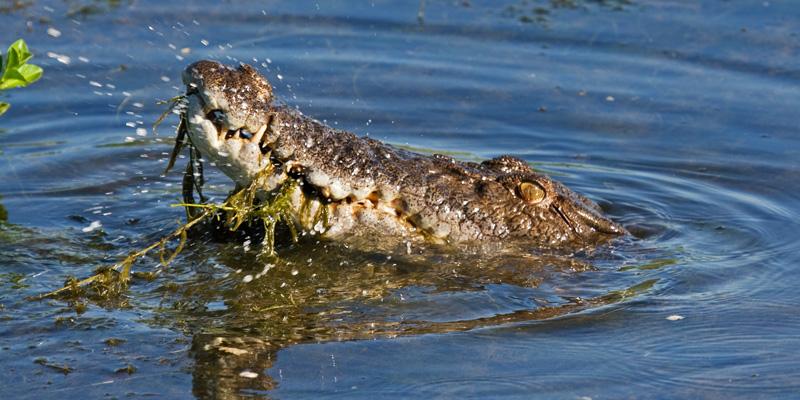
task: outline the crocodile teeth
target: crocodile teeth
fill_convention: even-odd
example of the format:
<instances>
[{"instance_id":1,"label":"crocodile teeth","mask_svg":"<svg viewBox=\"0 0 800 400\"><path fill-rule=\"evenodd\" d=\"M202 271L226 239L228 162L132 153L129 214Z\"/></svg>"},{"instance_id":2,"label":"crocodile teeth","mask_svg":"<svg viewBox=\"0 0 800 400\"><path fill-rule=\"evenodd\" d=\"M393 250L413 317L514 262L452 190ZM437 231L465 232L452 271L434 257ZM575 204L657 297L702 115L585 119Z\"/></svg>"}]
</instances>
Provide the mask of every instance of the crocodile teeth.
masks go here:
<instances>
[{"instance_id":1,"label":"crocodile teeth","mask_svg":"<svg viewBox=\"0 0 800 400\"><path fill-rule=\"evenodd\" d=\"M352 195L358 200L362 200L366 198L373 192L372 188L368 187L365 187L361 188L357 188L353 190L352 191L351 195Z\"/></svg>"},{"instance_id":2,"label":"crocodile teeth","mask_svg":"<svg viewBox=\"0 0 800 400\"><path fill-rule=\"evenodd\" d=\"M316 169L309 169L309 170L306 176L306 180L311 184L317 187L323 188L329 186L331 182L330 177L326 174Z\"/></svg>"},{"instance_id":3,"label":"crocodile teeth","mask_svg":"<svg viewBox=\"0 0 800 400\"><path fill-rule=\"evenodd\" d=\"M257 143L261 144L262 138L267 129L267 125L263 124L253 135L253 137L249 140L253 143Z\"/></svg>"},{"instance_id":4,"label":"crocodile teeth","mask_svg":"<svg viewBox=\"0 0 800 400\"><path fill-rule=\"evenodd\" d=\"M336 200L340 200L346 198L349 194L350 190L338 181L333 181L328 188L330 192L331 199Z\"/></svg>"}]
</instances>

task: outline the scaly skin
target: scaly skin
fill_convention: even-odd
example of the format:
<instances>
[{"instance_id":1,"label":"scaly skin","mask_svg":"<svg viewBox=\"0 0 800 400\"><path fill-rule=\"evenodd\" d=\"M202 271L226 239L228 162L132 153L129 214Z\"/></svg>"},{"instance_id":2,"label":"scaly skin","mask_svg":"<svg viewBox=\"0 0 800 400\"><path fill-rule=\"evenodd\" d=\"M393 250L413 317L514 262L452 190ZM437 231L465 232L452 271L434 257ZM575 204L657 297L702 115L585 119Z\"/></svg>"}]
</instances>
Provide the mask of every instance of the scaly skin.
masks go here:
<instances>
[{"instance_id":1,"label":"scaly skin","mask_svg":"<svg viewBox=\"0 0 800 400\"><path fill-rule=\"evenodd\" d=\"M293 198L294 216L303 228L331 238L347 235L371 235L408 238L450 243L518 240L548 247L593 245L625 233L624 229L602 215L596 204L548 177L534 171L523 161L510 156L501 156L481 163L463 162L441 155L427 156L396 148L378 141L331 128L290 108L273 105L272 87L255 69L247 65L234 69L212 61L201 61L188 66L182 78L187 87L188 106L185 115L190 138L206 160L214 163L240 186L248 186L265 167L272 165L274 170L262 185L265 192L276 190L290 176L302 181ZM314 213L322 207L328 207L329 219L325 227L303 218L304 213Z\"/></svg>"}]
</instances>

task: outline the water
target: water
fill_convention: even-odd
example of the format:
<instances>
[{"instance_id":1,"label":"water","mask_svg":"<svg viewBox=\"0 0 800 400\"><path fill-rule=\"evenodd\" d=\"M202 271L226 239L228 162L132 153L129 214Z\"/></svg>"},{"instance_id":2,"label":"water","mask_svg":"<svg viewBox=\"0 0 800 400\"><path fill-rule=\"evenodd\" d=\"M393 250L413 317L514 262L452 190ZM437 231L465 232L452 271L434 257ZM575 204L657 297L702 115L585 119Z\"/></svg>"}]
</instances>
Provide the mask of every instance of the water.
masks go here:
<instances>
[{"instance_id":1,"label":"water","mask_svg":"<svg viewBox=\"0 0 800 400\"><path fill-rule=\"evenodd\" d=\"M0 398L128 397L201 398L738 398L793 398L800 389L800 315L797 310L799 152L796 107L800 105L797 8L792 2L574 1L430 1L421 2L194 2L190 5L165 2L40 1L0 14L2 44L24 36L46 75L31 87L2 94L13 109L0 119L0 200L8 222L0 226ZM201 57L258 64L283 100L330 124L399 145L451 153L463 159L482 159L510 152L596 200L636 238L617 246L566 258L538 253L472 256L441 254L402 258L310 242L284 248L276 266L248 284L242 278L262 272L266 262L240 244L193 240L168 269L159 268L157 256L135 264L138 271L160 271L154 280L136 280L125 297L111 301L87 301L83 306L52 300L32 302L24 298L60 287L68 274L81 277L161 238L180 221L180 172L161 175L172 142L171 119L156 136L150 127L165 107L155 103L180 93L179 71ZM211 192L220 198L231 187L222 175L210 172ZM84 232L96 220L100 228Z\"/></svg>"}]
</instances>

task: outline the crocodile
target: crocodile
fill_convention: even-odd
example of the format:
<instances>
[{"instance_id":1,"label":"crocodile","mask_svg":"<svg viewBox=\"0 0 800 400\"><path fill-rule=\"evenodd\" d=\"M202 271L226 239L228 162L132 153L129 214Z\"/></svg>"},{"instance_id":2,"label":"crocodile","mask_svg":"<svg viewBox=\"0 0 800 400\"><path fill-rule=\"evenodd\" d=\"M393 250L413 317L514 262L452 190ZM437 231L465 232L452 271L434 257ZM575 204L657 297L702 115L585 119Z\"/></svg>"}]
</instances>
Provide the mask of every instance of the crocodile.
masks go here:
<instances>
[{"instance_id":1,"label":"crocodile","mask_svg":"<svg viewBox=\"0 0 800 400\"><path fill-rule=\"evenodd\" d=\"M505 155L478 163L462 161L441 154L425 155L392 146L373 139L330 127L290 106L279 104L267 79L250 65L227 66L215 61L202 60L189 65L181 74L186 90L183 118L189 139L205 162L216 166L240 187L246 187L258 178L260 193L274 193L290 180L300 181L291 195L291 214L302 231L333 239L359 235L378 241L394 237L440 243L499 242L518 241L544 247L584 246L600 244L627 233L622 226L605 217L597 204L532 168L523 160ZM324 208L327 216L324 224L302 216L317 213Z\"/></svg>"}]
</instances>

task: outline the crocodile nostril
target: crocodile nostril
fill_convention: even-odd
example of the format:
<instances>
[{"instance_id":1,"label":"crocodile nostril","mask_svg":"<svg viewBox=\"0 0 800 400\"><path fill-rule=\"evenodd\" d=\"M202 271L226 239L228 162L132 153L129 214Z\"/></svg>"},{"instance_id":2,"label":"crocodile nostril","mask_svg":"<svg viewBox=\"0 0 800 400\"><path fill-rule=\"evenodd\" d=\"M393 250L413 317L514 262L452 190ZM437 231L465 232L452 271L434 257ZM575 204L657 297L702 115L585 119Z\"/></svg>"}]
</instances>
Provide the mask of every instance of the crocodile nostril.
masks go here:
<instances>
[{"instance_id":1,"label":"crocodile nostril","mask_svg":"<svg viewBox=\"0 0 800 400\"><path fill-rule=\"evenodd\" d=\"M223 111L218 109L215 109L210 111L206 114L206 118L212 122L216 126L219 131L225 123L225 115Z\"/></svg>"},{"instance_id":2,"label":"crocodile nostril","mask_svg":"<svg viewBox=\"0 0 800 400\"><path fill-rule=\"evenodd\" d=\"M244 128L240 128L238 132L240 138L248 140L253 138L253 133L249 131Z\"/></svg>"}]
</instances>

